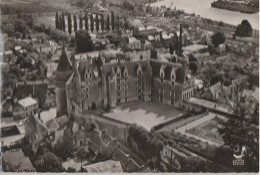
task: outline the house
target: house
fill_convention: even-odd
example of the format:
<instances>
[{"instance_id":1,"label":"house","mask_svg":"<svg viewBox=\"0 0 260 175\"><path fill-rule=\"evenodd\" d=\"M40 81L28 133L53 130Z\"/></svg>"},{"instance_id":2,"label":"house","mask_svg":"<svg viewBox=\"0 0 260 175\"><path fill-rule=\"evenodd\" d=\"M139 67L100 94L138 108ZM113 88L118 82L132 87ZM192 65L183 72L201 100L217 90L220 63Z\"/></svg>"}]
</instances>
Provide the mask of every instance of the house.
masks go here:
<instances>
[{"instance_id":1,"label":"house","mask_svg":"<svg viewBox=\"0 0 260 175\"><path fill-rule=\"evenodd\" d=\"M28 138L29 142L32 146L33 152L37 152L38 147L45 144L45 142L49 142L52 146L57 143L57 141L61 139L63 137L66 126L69 121L69 117L67 115L63 115L59 117L56 117L56 108L51 108L48 110L46 110L29 117L25 122L25 127L26 137Z\"/></svg>"},{"instance_id":2,"label":"house","mask_svg":"<svg viewBox=\"0 0 260 175\"><path fill-rule=\"evenodd\" d=\"M83 167L83 168L87 170L88 173L123 173L123 169L119 161L109 160L106 161L97 163L88 165Z\"/></svg>"},{"instance_id":3,"label":"house","mask_svg":"<svg viewBox=\"0 0 260 175\"><path fill-rule=\"evenodd\" d=\"M14 118L22 118L35 114L36 110L37 112L38 106L38 102L34 99L30 97L28 97L18 100L18 103L15 104L13 114Z\"/></svg>"},{"instance_id":4,"label":"house","mask_svg":"<svg viewBox=\"0 0 260 175\"><path fill-rule=\"evenodd\" d=\"M58 63L54 62L45 62L44 64L47 68L47 78L51 78L54 77L55 69L56 71Z\"/></svg>"},{"instance_id":5,"label":"house","mask_svg":"<svg viewBox=\"0 0 260 175\"><path fill-rule=\"evenodd\" d=\"M174 35L173 33L163 33L161 37L161 39L163 43L164 47L168 47L173 43L173 39Z\"/></svg>"},{"instance_id":6,"label":"house","mask_svg":"<svg viewBox=\"0 0 260 175\"><path fill-rule=\"evenodd\" d=\"M122 49L125 50L141 50L141 41L137 39L134 37L129 37L127 38L123 38L121 44Z\"/></svg>"},{"instance_id":7,"label":"house","mask_svg":"<svg viewBox=\"0 0 260 175\"><path fill-rule=\"evenodd\" d=\"M21 46L15 46L14 48L16 52L20 51L22 49Z\"/></svg>"}]
</instances>

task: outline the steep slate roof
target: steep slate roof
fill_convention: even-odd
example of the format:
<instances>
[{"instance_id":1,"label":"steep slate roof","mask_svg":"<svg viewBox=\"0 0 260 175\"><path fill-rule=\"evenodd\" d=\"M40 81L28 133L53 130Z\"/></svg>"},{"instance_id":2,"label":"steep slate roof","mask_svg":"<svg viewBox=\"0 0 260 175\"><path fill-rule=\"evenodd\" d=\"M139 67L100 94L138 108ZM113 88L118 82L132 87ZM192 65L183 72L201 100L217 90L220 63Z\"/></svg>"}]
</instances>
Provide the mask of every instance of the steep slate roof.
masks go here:
<instances>
[{"instance_id":1,"label":"steep slate roof","mask_svg":"<svg viewBox=\"0 0 260 175\"><path fill-rule=\"evenodd\" d=\"M66 53L64 48L63 48L61 56L60 56L57 68L56 72L57 71L61 71L59 72L66 71L72 71L72 67L71 62L68 57Z\"/></svg>"},{"instance_id":2,"label":"steep slate roof","mask_svg":"<svg viewBox=\"0 0 260 175\"><path fill-rule=\"evenodd\" d=\"M179 76L181 76L179 80L179 81L183 81L184 83L184 74L180 74L182 73L175 70L177 70L183 67L182 66L181 64L168 62L166 63L161 61L155 60L150 60L150 62L152 69L152 73L153 77L160 78L160 70L162 65L165 65L164 69L165 77L166 80L171 80L171 73L173 68L176 73L176 79ZM177 79L176 80L177 82Z\"/></svg>"},{"instance_id":3,"label":"steep slate roof","mask_svg":"<svg viewBox=\"0 0 260 175\"><path fill-rule=\"evenodd\" d=\"M183 67L179 67L176 72L176 82L181 83L181 84L184 83L186 76L186 72L184 68Z\"/></svg>"},{"instance_id":4,"label":"steep slate roof","mask_svg":"<svg viewBox=\"0 0 260 175\"><path fill-rule=\"evenodd\" d=\"M147 61L146 60L142 60L140 61L125 62L115 63L108 63L103 65L102 72L104 75L108 75L110 72L112 67L113 68L114 68L116 74L116 70L117 66L119 66L121 70L122 74L125 68L126 70L127 68L128 76L132 77L130 76L136 76L137 74L137 69L139 65L144 69L146 67L147 63Z\"/></svg>"}]
</instances>

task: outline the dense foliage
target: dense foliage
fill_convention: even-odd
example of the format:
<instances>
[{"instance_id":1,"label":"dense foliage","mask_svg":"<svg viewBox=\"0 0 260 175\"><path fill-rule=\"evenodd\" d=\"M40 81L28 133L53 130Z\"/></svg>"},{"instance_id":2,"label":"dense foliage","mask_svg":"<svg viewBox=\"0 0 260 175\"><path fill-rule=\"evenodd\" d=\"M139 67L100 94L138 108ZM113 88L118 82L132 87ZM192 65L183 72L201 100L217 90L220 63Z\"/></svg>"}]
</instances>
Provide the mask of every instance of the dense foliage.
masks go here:
<instances>
[{"instance_id":1,"label":"dense foliage","mask_svg":"<svg viewBox=\"0 0 260 175\"><path fill-rule=\"evenodd\" d=\"M135 125L131 125L130 129L129 127L128 145L134 152L142 158L142 159L147 161L148 162L146 163L153 162L154 166L159 166L159 158L160 150L162 150L162 144L160 140L156 135L156 133L152 131L150 132L139 126Z\"/></svg>"},{"instance_id":2,"label":"dense foliage","mask_svg":"<svg viewBox=\"0 0 260 175\"><path fill-rule=\"evenodd\" d=\"M247 21L249 20L244 20L236 27L235 34L236 36L245 37L252 37L252 34L253 30L251 24Z\"/></svg>"},{"instance_id":3,"label":"dense foliage","mask_svg":"<svg viewBox=\"0 0 260 175\"><path fill-rule=\"evenodd\" d=\"M242 150L244 150L243 155L244 162L244 166L240 167L237 171L250 172L259 172L259 129L258 124L259 116L258 107L256 107L253 114L249 114L249 108L252 107L238 105L236 108L236 114L233 118L229 118L228 121L222 123L223 127L219 129L219 133L221 134L224 141L225 145L228 149L229 154L225 154L225 156L228 156L227 159L233 159L233 154L237 155L242 154Z\"/></svg>"},{"instance_id":4,"label":"dense foliage","mask_svg":"<svg viewBox=\"0 0 260 175\"><path fill-rule=\"evenodd\" d=\"M225 38L224 34L223 34L219 32L215 33L215 34L211 36L212 42L215 47L218 47L219 45L224 43L225 42Z\"/></svg>"},{"instance_id":5,"label":"dense foliage","mask_svg":"<svg viewBox=\"0 0 260 175\"><path fill-rule=\"evenodd\" d=\"M65 160L73 155L73 151L76 149L76 145L74 144L72 140L66 137L63 137L63 139L58 141L54 146L53 149L53 151L56 155L64 160Z\"/></svg>"},{"instance_id":6,"label":"dense foliage","mask_svg":"<svg viewBox=\"0 0 260 175\"><path fill-rule=\"evenodd\" d=\"M76 41L76 52L79 53L93 51L94 48L92 39L91 38L89 34L86 30L78 30L80 31L76 31L75 39Z\"/></svg>"}]
</instances>

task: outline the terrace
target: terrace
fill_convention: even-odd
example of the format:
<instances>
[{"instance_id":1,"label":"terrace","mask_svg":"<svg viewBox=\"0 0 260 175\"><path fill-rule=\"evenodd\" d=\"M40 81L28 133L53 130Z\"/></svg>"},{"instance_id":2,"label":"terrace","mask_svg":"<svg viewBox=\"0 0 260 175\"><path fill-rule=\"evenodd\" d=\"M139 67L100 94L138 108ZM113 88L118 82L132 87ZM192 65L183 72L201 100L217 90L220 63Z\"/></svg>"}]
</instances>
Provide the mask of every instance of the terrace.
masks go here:
<instances>
[{"instance_id":1,"label":"terrace","mask_svg":"<svg viewBox=\"0 0 260 175\"><path fill-rule=\"evenodd\" d=\"M131 124L135 123L143 127L149 131L154 127L160 124L173 120L182 116L183 112L179 111L172 107L163 104L152 102L133 102L135 103L131 103L123 104L117 107L112 111L108 113L104 113L103 115L112 119Z\"/></svg>"}]
</instances>

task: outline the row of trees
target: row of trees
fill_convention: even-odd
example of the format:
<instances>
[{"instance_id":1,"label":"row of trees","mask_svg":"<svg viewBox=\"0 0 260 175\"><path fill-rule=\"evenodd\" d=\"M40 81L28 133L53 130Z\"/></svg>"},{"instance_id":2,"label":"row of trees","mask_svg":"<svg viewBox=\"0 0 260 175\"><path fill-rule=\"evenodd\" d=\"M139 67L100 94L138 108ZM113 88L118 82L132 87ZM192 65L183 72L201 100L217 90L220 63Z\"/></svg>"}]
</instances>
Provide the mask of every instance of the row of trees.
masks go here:
<instances>
[{"instance_id":1,"label":"row of trees","mask_svg":"<svg viewBox=\"0 0 260 175\"><path fill-rule=\"evenodd\" d=\"M77 16L75 15L73 16L73 20L72 22L72 17L70 13L69 13L67 17L67 21L68 31L70 35L72 32L72 23L73 21L74 32L78 30L79 29L83 29L83 20L85 21L85 27L84 25L85 30L89 31L90 30L93 34L94 29L94 25L97 32L97 34L101 28L102 33L103 32L106 30L107 31L109 31L111 26L112 31L117 30L119 30L120 26L120 19L118 15L116 18L113 12L111 12L111 19L109 14L108 16L107 14L106 20L103 14L100 15L96 14L94 20L94 16L91 12L90 17L88 15L87 13L85 14L84 19L83 18L80 14L78 18L79 20L79 27L77 21ZM56 11L55 24L56 29L61 30L65 32L66 26L65 18L63 12L60 16ZM90 18L90 25L89 22L89 18Z\"/></svg>"}]
</instances>

